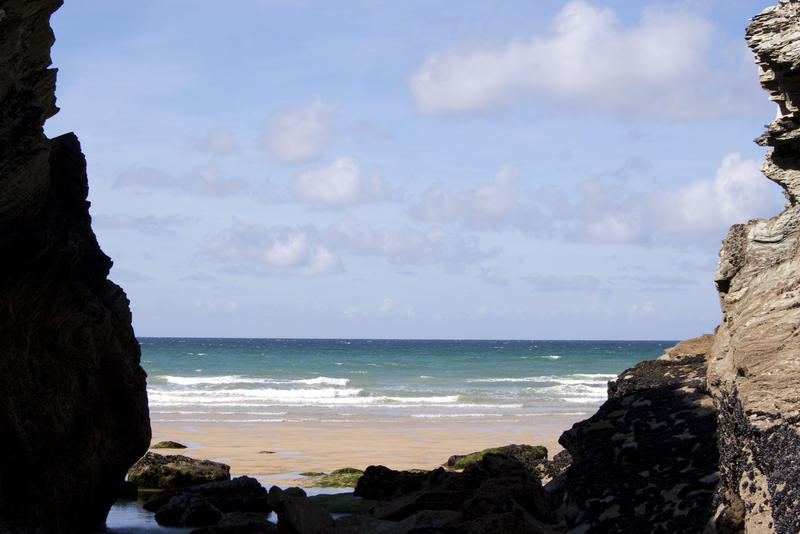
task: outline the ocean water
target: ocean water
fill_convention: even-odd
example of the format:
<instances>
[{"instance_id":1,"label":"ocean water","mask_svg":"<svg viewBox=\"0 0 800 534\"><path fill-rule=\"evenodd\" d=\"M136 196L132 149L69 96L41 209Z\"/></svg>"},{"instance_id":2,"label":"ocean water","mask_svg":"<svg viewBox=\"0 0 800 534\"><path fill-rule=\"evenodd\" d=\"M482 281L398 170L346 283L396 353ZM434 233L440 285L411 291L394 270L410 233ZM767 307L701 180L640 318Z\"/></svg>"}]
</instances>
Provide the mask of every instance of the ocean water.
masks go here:
<instances>
[{"instance_id":1,"label":"ocean water","mask_svg":"<svg viewBox=\"0 0 800 534\"><path fill-rule=\"evenodd\" d=\"M148 374L148 391L152 421L175 424L210 423L251 424L285 422L348 422L371 418L382 421L437 420L479 420L483 423L524 421L540 416L575 416L593 413L606 398L606 382L635 363L660 356L675 341L541 341L249 339L141 338L142 364Z\"/></svg>"},{"instance_id":2,"label":"ocean water","mask_svg":"<svg viewBox=\"0 0 800 534\"><path fill-rule=\"evenodd\" d=\"M675 341L530 341L245 339L141 338L142 365L148 374L148 392L152 422L188 426L200 423L241 426L283 422L356 422L370 419L408 425L410 421L449 422L465 421L482 425L503 424L529 424L544 416L579 418L592 414L606 398L607 382L639 361L656 358ZM143 510L140 503L119 501L108 516L109 531L117 534L184 533L192 529L170 529L156 524L151 513Z\"/></svg>"}]
</instances>

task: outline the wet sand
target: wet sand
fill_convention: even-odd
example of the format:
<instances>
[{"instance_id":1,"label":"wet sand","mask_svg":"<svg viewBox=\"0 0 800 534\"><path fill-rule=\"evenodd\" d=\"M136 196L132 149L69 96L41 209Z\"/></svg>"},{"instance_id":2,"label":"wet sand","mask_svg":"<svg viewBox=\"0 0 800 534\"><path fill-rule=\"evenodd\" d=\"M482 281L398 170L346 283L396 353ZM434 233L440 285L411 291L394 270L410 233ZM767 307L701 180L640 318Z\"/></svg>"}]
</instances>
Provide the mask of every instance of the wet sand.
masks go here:
<instances>
[{"instance_id":1,"label":"wet sand","mask_svg":"<svg viewBox=\"0 0 800 534\"><path fill-rule=\"evenodd\" d=\"M345 467L364 469L370 465L383 465L395 469L432 469L438 467L454 454L461 454L513 443L547 446L550 458L562 448L556 442L561 433L583 417L577 416L573 418L544 418L534 424L500 424L482 425L480 421L410 421L403 424L374 421L354 422L308 423L288 422L269 424L239 424L224 426L219 423L182 424L153 422L153 443L163 440L174 440L189 446L182 450L162 449L155 451L162 454L184 454L193 458L220 461L230 465L232 476L247 475L256 477L264 483L287 485L307 485L309 481L299 476L299 472L314 471L328 472Z\"/></svg>"}]
</instances>

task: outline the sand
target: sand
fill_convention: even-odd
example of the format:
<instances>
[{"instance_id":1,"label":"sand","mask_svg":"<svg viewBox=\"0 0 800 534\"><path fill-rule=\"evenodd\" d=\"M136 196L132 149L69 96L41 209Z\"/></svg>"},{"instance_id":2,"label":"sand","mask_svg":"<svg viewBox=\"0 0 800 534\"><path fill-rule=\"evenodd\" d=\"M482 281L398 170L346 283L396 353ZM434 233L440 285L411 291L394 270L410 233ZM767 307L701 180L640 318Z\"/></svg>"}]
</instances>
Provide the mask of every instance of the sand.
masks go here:
<instances>
[{"instance_id":1,"label":"sand","mask_svg":"<svg viewBox=\"0 0 800 534\"><path fill-rule=\"evenodd\" d=\"M153 442L172 439L189 447L181 450L157 450L162 454L184 454L193 458L220 461L230 465L232 476L247 475L256 477L263 483L286 485L309 485L309 480L300 476L299 472L312 471L328 472L345 467L364 469L370 465L383 465L395 469L432 469L438 467L454 454L462 454L511 443L547 446L550 457L562 449L557 443L558 436L582 417L568 418L544 418L533 423L484 426L478 421L410 421L404 424L369 421L362 423L299 423L295 422L225 426L204 423L187 425L153 422Z\"/></svg>"}]
</instances>

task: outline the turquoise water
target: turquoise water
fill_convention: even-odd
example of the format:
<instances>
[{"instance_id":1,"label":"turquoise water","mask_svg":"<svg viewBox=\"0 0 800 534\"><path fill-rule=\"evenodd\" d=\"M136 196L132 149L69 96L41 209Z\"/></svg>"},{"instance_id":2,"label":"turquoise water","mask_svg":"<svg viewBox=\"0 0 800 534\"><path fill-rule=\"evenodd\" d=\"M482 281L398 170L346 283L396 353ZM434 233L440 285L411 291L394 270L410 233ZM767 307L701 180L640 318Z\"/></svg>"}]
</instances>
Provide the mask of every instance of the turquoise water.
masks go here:
<instances>
[{"instance_id":1,"label":"turquoise water","mask_svg":"<svg viewBox=\"0 0 800 534\"><path fill-rule=\"evenodd\" d=\"M367 417L385 421L424 419L479 419L483 422L523 420L540 415L576 415L592 413L606 398L606 383L623 370L642 360L656 358L674 341L534 341L244 339L141 338L142 364L148 374L148 390L152 420L168 423L220 422L235 423L315 422L355 421Z\"/></svg>"},{"instance_id":2,"label":"turquoise water","mask_svg":"<svg viewBox=\"0 0 800 534\"><path fill-rule=\"evenodd\" d=\"M148 391L152 422L192 426L196 422L240 425L283 422L355 422L369 419L407 424L411 421L530 424L545 416L579 418L590 415L606 398L606 382L637 362L658 357L674 341L521 341L238 339L141 338L142 364L148 374ZM191 529L169 529L156 525L151 513L144 511L138 503L121 501L113 507L108 519L109 531L120 534L167 533L181 534Z\"/></svg>"}]
</instances>

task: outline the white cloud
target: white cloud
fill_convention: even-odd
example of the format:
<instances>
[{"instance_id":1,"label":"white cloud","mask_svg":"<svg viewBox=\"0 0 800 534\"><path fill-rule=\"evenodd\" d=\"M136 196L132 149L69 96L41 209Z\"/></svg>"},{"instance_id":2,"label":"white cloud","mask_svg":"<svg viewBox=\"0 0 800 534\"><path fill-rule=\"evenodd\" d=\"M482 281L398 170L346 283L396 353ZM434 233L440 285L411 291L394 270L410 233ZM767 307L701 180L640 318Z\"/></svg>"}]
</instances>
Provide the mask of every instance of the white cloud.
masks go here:
<instances>
[{"instance_id":1,"label":"white cloud","mask_svg":"<svg viewBox=\"0 0 800 534\"><path fill-rule=\"evenodd\" d=\"M575 208L580 218L574 222L574 233L583 239L595 242L620 243L648 242L658 235L684 242L712 237L716 239L721 238L729 226L757 217L771 217L780 211L782 203L778 189L760 173L760 161L743 159L739 153L731 153L724 156L713 178L693 181L677 189L625 195L617 188L608 188L597 182L585 185L582 198Z\"/></svg>"},{"instance_id":2,"label":"white cloud","mask_svg":"<svg viewBox=\"0 0 800 534\"><path fill-rule=\"evenodd\" d=\"M498 254L499 248L483 249L477 237L446 231L440 228L432 228L420 229L411 227L391 228L374 228L353 218L347 218L329 227L325 233L325 240L333 249L345 251L357 255L383 257L391 263L401 265L414 265L439 264L448 269L459 269L465 265Z\"/></svg>"},{"instance_id":3,"label":"white cloud","mask_svg":"<svg viewBox=\"0 0 800 534\"><path fill-rule=\"evenodd\" d=\"M459 192L450 192L441 187L430 187L423 195L421 201L411 208L413 213L419 219L429 221L458 221L468 225L479 226L484 228L512 224L523 226L532 226L538 219L532 204L525 205L521 203L521 192L518 186L513 167L507 163L496 172L491 182L480 184L475 189Z\"/></svg>"},{"instance_id":4,"label":"white cloud","mask_svg":"<svg viewBox=\"0 0 800 534\"><path fill-rule=\"evenodd\" d=\"M230 196L242 192L248 188L248 184L244 180L237 178L229 178L224 176L219 166L213 163L208 164L196 167L192 170L189 180L189 188L199 194L212 197Z\"/></svg>"},{"instance_id":5,"label":"white cloud","mask_svg":"<svg viewBox=\"0 0 800 534\"><path fill-rule=\"evenodd\" d=\"M98 214L92 215L92 221L93 227L104 229L116 229L137 231L144 234L159 235L174 235L176 232L174 227L189 222L191 218L178 215L159 216L151 215L135 215L120 213L112 214Z\"/></svg>"},{"instance_id":6,"label":"white cloud","mask_svg":"<svg viewBox=\"0 0 800 534\"><path fill-rule=\"evenodd\" d=\"M197 140L195 144L196 149L201 152L217 155L228 155L238 152L239 145L237 140L232 131L225 129L215 129L210 131L207 135Z\"/></svg>"},{"instance_id":7,"label":"white cloud","mask_svg":"<svg viewBox=\"0 0 800 534\"><path fill-rule=\"evenodd\" d=\"M738 222L745 222L756 215L767 217L772 215L779 206L777 205L774 185L765 178L760 171L760 161L743 159L739 153L730 153L724 157L713 179L695 181L680 189L665 195L657 201L661 212L661 219L667 229L681 232L702 231L708 229L724 228Z\"/></svg>"},{"instance_id":8,"label":"white cloud","mask_svg":"<svg viewBox=\"0 0 800 534\"><path fill-rule=\"evenodd\" d=\"M378 312L381 314L386 314L393 310L393 299L386 297L382 302L378 308Z\"/></svg>"},{"instance_id":9,"label":"white cloud","mask_svg":"<svg viewBox=\"0 0 800 534\"><path fill-rule=\"evenodd\" d=\"M349 306L341 309L341 317L347 320L352 320L356 319L360 315L362 315L361 310L357 307L353 306Z\"/></svg>"},{"instance_id":10,"label":"white cloud","mask_svg":"<svg viewBox=\"0 0 800 534\"><path fill-rule=\"evenodd\" d=\"M179 189L184 192L190 192L201 196L220 197L236 195L249 189L249 185L246 181L239 178L226 177L220 167L214 162L194 167L185 178L176 178L154 168L145 166L133 166L118 172L113 183L115 187L132 189L138 192L151 193L167 189Z\"/></svg>"},{"instance_id":11,"label":"white cloud","mask_svg":"<svg viewBox=\"0 0 800 534\"><path fill-rule=\"evenodd\" d=\"M652 317L656 312L655 306L652 301L647 301L643 303L635 303L629 308L628 315L628 320L634 320L638 318Z\"/></svg>"},{"instance_id":12,"label":"white cloud","mask_svg":"<svg viewBox=\"0 0 800 534\"><path fill-rule=\"evenodd\" d=\"M498 269L485 267L480 267L479 278L485 283L497 286L508 286L510 283L507 277Z\"/></svg>"},{"instance_id":13,"label":"white cloud","mask_svg":"<svg viewBox=\"0 0 800 534\"><path fill-rule=\"evenodd\" d=\"M463 235L438 229L390 228L374 228L354 219L345 219L322 230L311 226L298 227L253 225L235 221L229 228L206 241L200 256L230 265L234 271L259 275L319 275L344 270L342 257L347 254L358 256L382 258L394 265L440 265L449 270L460 270L463 266L498 254L499 248L483 249L477 237Z\"/></svg>"},{"instance_id":14,"label":"white cloud","mask_svg":"<svg viewBox=\"0 0 800 534\"><path fill-rule=\"evenodd\" d=\"M294 189L296 197L302 201L334 207L348 206L353 204L383 199L386 195L386 188L382 180L377 176L363 177L354 159L347 157L342 157L335 160L328 166L307 171L297 175L294 179Z\"/></svg>"},{"instance_id":15,"label":"white cloud","mask_svg":"<svg viewBox=\"0 0 800 534\"><path fill-rule=\"evenodd\" d=\"M639 212L613 212L604 214L599 218L586 221L585 234L586 239L591 242L614 243L628 243L641 241L649 237L646 226L646 221L642 220Z\"/></svg>"},{"instance_id":16,"label":"white cloud","mask_svg":"<svg viewBox=\"0 0 800 534\"><path fill-rule=\"evenodd\" d=\"M637 25L625 28L612 9L596 7L582 0L567 3L554 19L547 35L512 41L504 45L466 48L453 48L430 55L410 77L409 86L419 110L429 114L473 112L505 107L534 95L558 98L565 106L608 110L639 117L665 116L682 118L712 115L737 109L736 103L741 101L741 87L731 85L731 77L713 73L707 62L713 26L701 17L683 11L648 8L643 11ZM737 64L730 73L741 67Z\"/></svg>"},{"instance_id":17,"label":"white cloud","mask_svg":"<svg viewBox=\"0 0 800 534\"><path fill-rule=\"evenodd\" d=\"M476 230L494 230L512 228L534 235L549 238L558 237L598 243L648 243L656 239L667 239L673 242L689 244L720 238L730 225L757 217L769 217L780 211L783 201L778 188L760 174L760 162L742 158L739 154L731 153L723 157L713 178L694 181L674 189L659 188L648 190L631 191L628 180L622 184L598 180L583 181L573 199L552 188L526 188L519 185L509 166L503 166L491 181L469 190L452 192L439 187L428 189L411 211L418 219L443 223L456 223ZM635 172L637 168L632 168L624 174Z\"/></svg>"},{"instance_id":18,"label":"white cloud","mask_svg":"<svg viewBox=\"0 0 800 534\"><path fill-rule=\"evenodd\" d=\"M538 274L532 274L525 277L525 279L536 292L560 292L573 291L583 293L587 293L599 290L602 285L599 279L590 275L560 275Z\"/></svg>"},{"instance_id":19,"label":"white cloud","mask_svg":"<svg viewBox=\"0 0 800 534\"><path fill-rule=\"evenodd\" d=\"M319 156L331 141L330 123L332 118L332 111L317 95L310 103L302 107L289 109L277 112L268 117L261 138L261 147L276 159L286 163L294 163L312 160Z\"/></svg>"},{"instance_id":20,"label":"white cloud","mask_svg":"<svg viewBox=\"0 0 800 534\"><path fill-rule=\"evenodd\" d=\"M173 180L165 173L152 167L139 165L126 168L117 172L113 183L115 187L123 188L142 189L148 189L159 188L172 185Z\"/></svg>"},{"instance_id":21,"label":"white cloud","mask_svg":"<svg viewBox=\"0 0 800 534\"><path fill-rule=\"evenodd\" d=\"M293 228L282 226L275 226L268 228L256 225L247 225L236 221L228 230L207 241L204 254L218 261L242 265L244 271L251 271L261 275L321 275L341 270L341 262L335 254L319 241L314 230L310 228Z\"/></svg>"}]
</instances>

